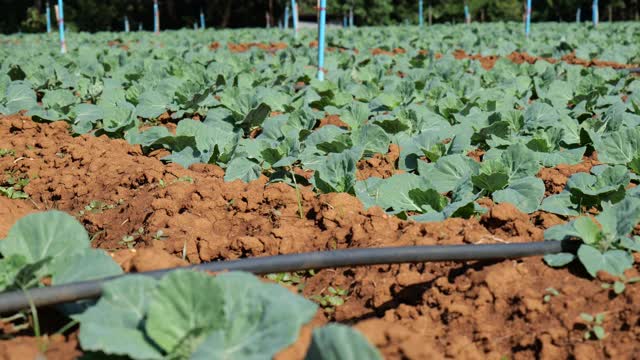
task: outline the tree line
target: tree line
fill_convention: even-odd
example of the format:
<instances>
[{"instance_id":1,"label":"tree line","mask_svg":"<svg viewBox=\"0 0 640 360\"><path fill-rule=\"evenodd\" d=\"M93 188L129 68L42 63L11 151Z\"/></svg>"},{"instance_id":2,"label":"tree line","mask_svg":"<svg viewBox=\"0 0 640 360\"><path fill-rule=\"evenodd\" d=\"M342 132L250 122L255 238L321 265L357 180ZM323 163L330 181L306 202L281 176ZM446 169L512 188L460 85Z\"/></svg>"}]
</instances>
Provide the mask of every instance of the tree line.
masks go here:
<instances>
[{"instance_id":1,"label":"tree line","mask_svg":"<svg viewBox=\"0 0 640 360\"><path fill-rule=\"evenodd\" d=\"M208 26L220 28L252 27L277 26L284 16L285 8L291 0L159 0L162 29L175 29L192 26L198 19L201 8L205 14ZM149 30L153 27L152 0L65 0L65 23L69 29L79 31L122 31L124 15L128 17L133 31L139 27ZM357 25L386 25L418 22L418 0L328 0L328 15L331 22L339 23L352 7ZM526 0L423 0L425 20L430 14L434 22L462 22L464 18L464 3L468 5L473 21L520 21L525 11ZM20 1L10 0L0 0L0 33L43 32L46 26L45 11L47 0ZM582 21L591 20L591 0L533 0L533 21L575 21L577 9L581 9ZM637 20L640 12L640 0L601 0L600 5L600 21ZM301 20L315 21L317 0L298 0ZM50 0L52 22L56 26L53 6L58 0Z\"/></svg>"}]
</instances>

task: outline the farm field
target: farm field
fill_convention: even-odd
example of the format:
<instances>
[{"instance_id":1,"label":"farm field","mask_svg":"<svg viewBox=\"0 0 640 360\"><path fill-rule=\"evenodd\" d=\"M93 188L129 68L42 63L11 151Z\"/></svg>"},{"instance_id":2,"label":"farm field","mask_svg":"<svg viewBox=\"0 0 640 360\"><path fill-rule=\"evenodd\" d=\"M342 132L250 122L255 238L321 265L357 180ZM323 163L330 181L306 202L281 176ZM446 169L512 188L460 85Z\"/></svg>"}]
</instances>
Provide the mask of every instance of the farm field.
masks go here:
<instances>
[{"instance_id":1,"label":"farm field","mask_svg":"<svg viewBox=\"0 0 640 360\"><path fill-rule=\"evenodd\" d=\"M326 81L315 80L317 44L314 31L301 31L296 38L279 30L169 31L156 35L149 33L71 33L65 56L48 35L0 35L0 240L0 291L18 290L207 262L340 249L427 245L470 245L556 241L572 237L579 251L513 260L383 265L273 274L262 277L231 273L212 276L182 271L158 280L135 277L113 281L97 304L84 303L2 316L0 355L6 359L34 358L41 352L49 359L130 357L136 359L238 358L323 359L353 348L355 359L634 358L640 351L640 190L640 78L631 70L640 66L639 23L602 24L596 29L585 25L546 23L526 40L519 24L436 25L423 30L416 27L360 28L327 32Z\"/></svg>"}]
</instances>

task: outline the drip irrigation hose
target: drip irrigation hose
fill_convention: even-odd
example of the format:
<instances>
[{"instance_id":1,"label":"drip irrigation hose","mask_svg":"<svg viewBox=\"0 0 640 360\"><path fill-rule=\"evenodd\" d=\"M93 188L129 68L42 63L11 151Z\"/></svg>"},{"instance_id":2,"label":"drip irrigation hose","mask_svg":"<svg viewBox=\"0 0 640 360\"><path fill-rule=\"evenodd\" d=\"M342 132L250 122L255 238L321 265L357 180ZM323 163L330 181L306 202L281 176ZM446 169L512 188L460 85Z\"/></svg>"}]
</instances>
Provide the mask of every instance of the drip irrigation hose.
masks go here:
<instances>
[{"instance_id":1,"label":"drip irrigation hose","mask_svg":"<svg viewBox=\"0 0 640 360\"><path fill-rule=\"evenodd\" d=\"M20 290L0 294L0 314L15 312L30 307L30 302L37 307L57 305L82 300L98 298L102 292L102 287L106 282L127 276L143 275L158 279L170 272L180 269L211 272L230 271L242 271L258 274L264 274L347 267L391 264L454 261L475 261L509 259L565 252L575 252L578 244L574 241L545 241L539 242L504 244L393 247L337 250L252 258L208 263L149 272L133 273L95 280L31 289L26 293Z\"/></svg>"}]
</instances>

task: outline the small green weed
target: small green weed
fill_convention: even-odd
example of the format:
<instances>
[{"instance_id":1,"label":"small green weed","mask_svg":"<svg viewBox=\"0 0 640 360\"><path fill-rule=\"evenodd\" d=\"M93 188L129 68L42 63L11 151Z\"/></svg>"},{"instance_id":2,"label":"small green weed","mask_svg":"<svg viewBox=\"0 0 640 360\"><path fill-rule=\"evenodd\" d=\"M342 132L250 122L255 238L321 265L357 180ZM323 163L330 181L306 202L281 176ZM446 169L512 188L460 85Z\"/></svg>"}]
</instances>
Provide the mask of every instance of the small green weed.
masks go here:
<instances>
[{"instance_id":1,"label":"small green weed","mask_svg":"<svg viewBox=\"0 0 640 360\"><path fill-rule=\"evenodd\" d=\"M584 339L587 340L591 339L594 337L599 340L606 338L606 333L602 325L605 318L605 313L600 313L593 315L586 313L581 313L580 317L585 323L587 330L584 334Z\"/></svg>"},{"instance_id":2,"label":"small green weed","mask_svg":"<svg viewBox=\"0 0 640 360\"><path fill-rule=\"evenodd\" d=\"M560 295L560 292L553 288L547 288L545 291L546 293L543 298L544 303L548 303L552 298L552 296L555 297Z\"/></svg>"},{"instance_id":3,"label":"small green weed","mask_svg":"<svg viewBox=\"0 0 640 360\"><path fill-rule=\"evenodd\" d=\"M170 185L178 183L185 182L192 184L196 182L195 181L192 177L186 176L182 177L180 177L168 183L165 180L161 179L159 181L159 185L161 188L165 188Z\"/></svg>"},{"instance_id":4,"label":"small green weed","mask_svg":"<svg viewBox=\"0 0 640 360\"><path fill-rule=\"evenodd\" d=\"M15 150L11 149L0 148L0 158L7 156L15 156L16 154Z\"/></svg>"},{"instance_id":5,"label":"small green weed","mask_svg":"<svg viewBox=\"0 0 640 360\"><path fill-rule=\"evenodd\" d=\"M348 290L331 287L328 287L327 290L328 294L311 296L310 299L318 303L323 309L327 313L334 313L336 308L337 307L343 305L345 301L348 296Z\"/></svg>"},{"instance_id":6,"label":"small green weed","mask_svg":"<svg viewBox=\"0 0 640 360\"><path fill-rule=\"evenodd\" d=\"M309 270L307 271L301 271L290 273L291 272L279 273L275 273L266 275L267 278L280 284L288 286L295 286L300 293L305 287L304 281L308 278L313 276L316 274L314 270Z\"/></svg>"},{"instance_id":7,"label":"small green weed","mask_svg":"<svg viewBox=\"0 0 640 360\"><path fill-rule=\"evenodd\" d=\"M125 235L120 242L121 245L126 245L129 249L134 248L137 243L138 242L145 231L144 227L140 227L136 232L130 235Z\"/></svg>"},{"instance_id":8,"label":"small green weed","mask_svg":"<svg viewBox=\"0 0 640 360\"><path fill-rule=\"evenodd\" d=\"M125 200L120 199L114 204L109 204L105 202L98 200L94 200L89 203L84 209L79 212L79 215L82 216L88 213L101 213L107 210L113 209L123 204Z\"/></svg>"},{"instance_id":9,"label":"small green weed","mask_svg":"<svg viewBox=\"0 0 640 360\"><path fill-rule=\"evenodd\" d=\"M640 282L640 277L627 278L626 276L622 275L618 280L612 283L603 283L602 286L603 289L611 289L617 295L621 294L625 291L626 285L635 283Z\"/></svg>"},{"instance_id":10,"label":"small green weed","mask_svg":"<svg viewBox=\"0 0 640 360\"><path fill-rule=\"evenodd\" d=\"M165 235L164 234L163 230L158 230L156 233L152 238L155 240L165 240L169 237Z\"/></svg>"},{"instance_id":11,"label":"small green weed","mask_svg":"<svg viewBox=\"0 0 640 360\"><path fill-rule=\"evenodd\" d=\"M11 199L28 199L29 195L22 190L28 185L30 181L29 177L25 176L17 176L16 171L8 171L4 173L7 177L4 183L0 185L0 194L7 197Z\"/></svg>"}]
</instances>

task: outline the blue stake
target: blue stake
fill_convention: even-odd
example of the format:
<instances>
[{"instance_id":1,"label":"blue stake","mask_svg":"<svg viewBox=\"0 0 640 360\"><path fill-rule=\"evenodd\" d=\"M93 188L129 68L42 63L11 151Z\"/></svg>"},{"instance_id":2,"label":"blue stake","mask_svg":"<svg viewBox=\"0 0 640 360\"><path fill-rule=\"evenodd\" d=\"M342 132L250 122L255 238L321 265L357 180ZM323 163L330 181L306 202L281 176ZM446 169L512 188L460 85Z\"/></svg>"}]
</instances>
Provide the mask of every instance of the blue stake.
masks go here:
<instances>
[{"instance_id":1,"label":"blue stake","mask_svg":"<svg viewBox=\"0 0 640 360\"><path fill-rule=\"evenodd\" d=\"M592 11L592 17L593 25L596 26L598 25L599 21L599 15L598 4L598 0L593 0Z\"/></svg>"},{"instance_id":2,"label":"blue stake","mask_svg":"<svg viewBox=\"0 0 640 360\"><path fill-rule=\"evenodd\" d=\"M158 0L154 0L153 8L154 14L154 32L157 34L159 34L160 30L160 22L159 13Z\"/></svg>"},{"instance_id":3,"label":"blue stake","mask_svg":"<svg viewBox=\"0 0 640 360\"><path fill-rule=\"evenodd\" d=\"M57 8L58 19L59 31L61 47L61 53L64 54L68 51L67 50L65 38L64 15L63 2L63 0L58 0L58 10Z\"/></svg>"},{"instance_id":4,"label":"blue stake","mask_svg":"<svg viewBox=\"0 0 640 360\"><path fill-rule=\"evenodd\" d=\"M423 25L424 20L423 13L423 0L419 0L419 26L422 27Z\"/></svg>"},{"instance_id":5,"label":"blue stake","mask_svg":"<svg viewBox=\"0 0 640 360\"><path fill-rule=\"evenodd\" d=\"M531 16L531 0L527 0L526 19L525 31L526 37L529 37L530 32Z\"/></svg>"},{"instance_id":6,"label":"blue stake","mask_svg":"<svg viewBox=\"0 0 640 360\"><path fill-rule=\"evenodd\" d=\"M353 8L350 8L349 13L349 27L352 28L354 27L354 15Z\"/></svg>"},{"instance_id":7,"label":"blue stake","mask_svg":"<svg viewBox=\"0 0 640 360\"><path fill-rule=\"evenodd\" d=\"M50 5L47 1L46 10L46 25L47 33L50 33L51 31L51 16L50 11L51 13L50 6Z\"/></svg>"},{"instance_id":8,"label":"blue stake","mask_svg":"<svg viewBox=\"0 0 640 360\"><path fill-rule=\"evenodd\" d=\"M289 25L289 15L290 17L289 10L289 6L285 6L284 21L284 28L285 30L288 29Z\"/></svg>"},{"instance_id":9,"label":"blue stake","mask_svg":"<svg viewBox=\"0 0 640 360\"><path fill-rule=\"evenodd\" d=\"M348 24L348 18L346 14L343 17L343 28L347 28Z\"/></svg>"},{"instance_id":10,"label":"blue stake","mask_svg":"<svg viewBox=\"0 0 640 360\"><path fill-rule=\"evenodd\" d=\"M205 16L202 9L200 9L200 28L204 30L206 27Z\"/></svg>"},{"instance_id":11,"label":"blue stake","mask_svg":"<svg viewBox=\"0 0 640 360\"><path fill-rule=\"evenodd\" d=\"M126 33L130 32L130 26L129 21L127 16L125 16L124 19L124 29Z\"/></svg>"},{"instance_id":12,"label":"blue stake","mask_svg":"<svg viewBox=\"0 0 640 360\"><path fill-rule=\"evenodd\" d=\"M317 79L323 82L325 73L324 72L324 61L325 39L326 11L326 0L320 0L319 17L318 45L318 70Z\"/></svg>"},{"instance_id":13,"label":"blue stake","mask_svg":"<svg viewBox=\"0 0 640 360\"><path fill-rule=\"evenodd\" d=\"M471 21L468 5L466 4L464 5L465 23L469 24Z\"/></svg>"},{"instance_id":14,"label":"blue stake","mask_svg":"<svg viewBox=\"0 0 640 360\"><path fill-rule=\"evenodd\" d=\"M576 23L580 23L581 21L581 8L578 8L576 14Z\"/></svg>"},{"instance_id":15,"label":"blue stake","mask_svg":"<svg viewBox=\"0 0 640 360\"><path fill-rule=\"evenodd\" d=\"M296 0L291 0L291 4L293 21L293 25L294 35L296 35L297 37L298 27L298 8Z\"/></svg>"},{"instance_id":16,"label":"blue stake","mask_svg":"<svg viewBox=\"0 0 640 360\"><path fill-rule=\"evenodd\" d=\"M143 31L143 26L142 22L140 22L138 27L138 31Z\"/></svg>"}]
</instances>

